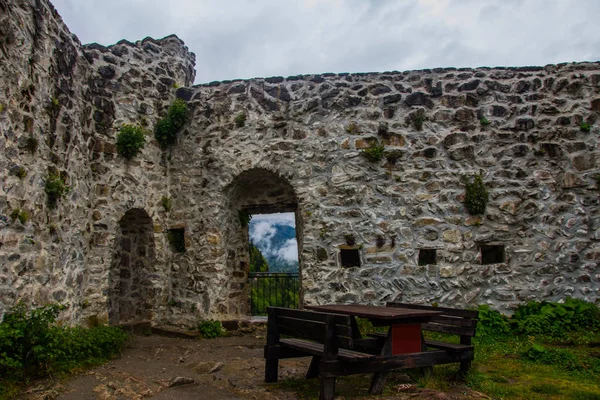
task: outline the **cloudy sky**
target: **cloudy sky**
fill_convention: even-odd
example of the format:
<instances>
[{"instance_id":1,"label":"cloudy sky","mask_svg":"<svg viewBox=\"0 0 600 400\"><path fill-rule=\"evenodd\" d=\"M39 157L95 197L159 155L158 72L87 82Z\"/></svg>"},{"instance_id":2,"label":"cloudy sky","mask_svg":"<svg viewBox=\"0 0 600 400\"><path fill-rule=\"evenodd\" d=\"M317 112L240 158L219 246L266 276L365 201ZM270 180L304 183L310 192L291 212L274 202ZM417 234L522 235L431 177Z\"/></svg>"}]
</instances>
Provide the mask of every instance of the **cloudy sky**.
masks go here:
<instances>
[{"instance_id":1,"label":"cloudy sky","mask_svg":"<svg viewBox=\"0 0 600 400\"><path fill-rule=\"evenodd\" d=\"M417 69L452 66L456 67L540 65L572 61L595 61L600 59L600 24L596 21L600 11L600 0L218 0L51 0L71 30L83 43L96 42L106 45L114 43L123 38L133 41L149 36L160 38L175 32L197 56L196 83L230 79L331 72L358 72Z\"/></svg>"},{"instance_id":2,"label":"cloudy sky","mask_svg":"<svg viewBox=\"0 0 600 400\"><path fill-rule=\"evenodd\" d=\"M249 233L251 242L257 246L265 256L273 256L277 258L281 258L289 262L298 261L298 251L297 242L296 238L288 240L281 247L276 248L271 245L271 239L276 235L276 230L275 225L287 225L295 228L295 217L294 213L277 213L273 214L263 214L253 215L249 227Z\"/></svg>"}]
</instances>

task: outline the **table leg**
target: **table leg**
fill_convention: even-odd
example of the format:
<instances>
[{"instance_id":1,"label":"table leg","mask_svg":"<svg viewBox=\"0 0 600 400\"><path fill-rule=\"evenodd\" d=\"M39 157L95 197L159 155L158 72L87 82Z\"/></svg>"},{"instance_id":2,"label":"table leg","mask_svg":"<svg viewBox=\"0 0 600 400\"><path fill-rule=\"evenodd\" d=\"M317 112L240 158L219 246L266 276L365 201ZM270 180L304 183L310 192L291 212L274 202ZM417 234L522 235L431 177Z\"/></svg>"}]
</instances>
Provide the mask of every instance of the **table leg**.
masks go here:
<instances>
[{"instance_id":1,"label":"table leg","mask_svg":"<svg viewBox=\"0 0 600 400\"><path fill-rule=\"evenodd\" d=\"M378 395L382 393L389 372L379 372L374 374L372 380L370 389L370 393ZM392 328L390 327L387 334L381 353L381 355L392 355Z\"/></svg>"}]
</instances>

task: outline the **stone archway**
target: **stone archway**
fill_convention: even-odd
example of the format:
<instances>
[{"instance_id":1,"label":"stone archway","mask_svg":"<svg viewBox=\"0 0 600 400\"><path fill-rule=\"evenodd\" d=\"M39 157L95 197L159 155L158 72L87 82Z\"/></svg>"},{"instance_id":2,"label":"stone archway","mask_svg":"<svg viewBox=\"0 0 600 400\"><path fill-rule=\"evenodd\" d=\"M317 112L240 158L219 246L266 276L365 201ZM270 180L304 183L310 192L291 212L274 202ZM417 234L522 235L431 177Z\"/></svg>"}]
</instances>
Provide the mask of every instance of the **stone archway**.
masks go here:
<instances>
[{"instance_id":1,"label":"stone archway","mask_svg":"<svg viewBox=\"0 0 600 400\"><path fill-rule=\"evenodd\" d=\"M156 268L156 261L153 224L152 220L144 209L129 209L119 222L120 231L117 236L115 243L115 247L117 251L112 263L109 275L109 323L114 324L129 324L151 320L153 305L156 302L155 295L156 291L151 280Z\"/></svg>"},{"instance_id":2,"label":"stone archway","mask_svg":"<svg viewBox=\"0 0 600 400\"><path fill-rule=\"evenodd\" d=\"M254 168L238 174L228 187L227 195L229 200L229 208L234 225L227 236L229 252L234 257L228 257L229 265L234 272L234 277L239 277L240 283L236 286L241 289L230 295L230 304L229 308L241 314L250 314L249 306L250 290L247 284L249 269L249 237L248 226L244 226L239 219L240 212L246 212L250 214L294 213L300 277L302 268L303 225L296 192L288 180L273 172L262 168ZM300 280L299 298L302 305L302 285ZM232 298L237 304L232 305Z\"/></svg>"}]
</instances>

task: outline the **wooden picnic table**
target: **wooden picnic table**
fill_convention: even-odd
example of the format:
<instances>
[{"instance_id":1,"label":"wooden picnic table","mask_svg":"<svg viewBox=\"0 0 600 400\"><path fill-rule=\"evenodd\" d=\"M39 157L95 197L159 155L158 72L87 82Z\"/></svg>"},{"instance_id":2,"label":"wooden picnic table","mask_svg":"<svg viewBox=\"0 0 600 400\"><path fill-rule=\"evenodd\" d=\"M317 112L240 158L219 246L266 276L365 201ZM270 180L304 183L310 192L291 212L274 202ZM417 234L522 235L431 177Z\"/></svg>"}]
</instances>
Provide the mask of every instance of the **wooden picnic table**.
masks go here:
<instances>
[{"instance_id":1,"label":"wooden picnic table","mask_svg":"<svg viewBox=\"0 0 600 400\"><path fill-rule=\"evenodd\" d=\"M434 317L440 315L442 311L411 309L407 308L378 306L357 304L329 304L331 305L305 306L309 310L352 316L352 324L353 336L358 346L364 340L363 344L369 347L371 339L363 339L356 322L356 317L368 319L375 326L389 326L383 346L379 354L385 356L423 352L427 350L420 325L429 322ZM381 393L389 372L379 372L374 375L371 385L370 392L374 394Z\"/></svg>"}]
</instances>

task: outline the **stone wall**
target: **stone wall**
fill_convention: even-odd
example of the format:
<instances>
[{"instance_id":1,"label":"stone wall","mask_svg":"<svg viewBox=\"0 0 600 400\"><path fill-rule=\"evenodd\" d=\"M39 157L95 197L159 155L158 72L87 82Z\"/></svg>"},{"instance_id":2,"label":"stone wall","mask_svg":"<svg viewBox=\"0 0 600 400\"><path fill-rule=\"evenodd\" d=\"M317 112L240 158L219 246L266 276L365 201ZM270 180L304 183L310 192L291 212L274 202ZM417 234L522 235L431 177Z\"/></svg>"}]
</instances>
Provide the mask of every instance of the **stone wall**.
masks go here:
<instances>
[{"instance_id":1,"label":"stone wall","mask_svg":"<svg viewBox=\"0 0 600 400\"><path fill-rule=\"evenodd\" d=\"M37 305L59 300L70 304L65 318L75 323L93 317L113 323L148 319L157 324L191 325L201 318L230 318L248 314L248 230L240 223L239 212L296 212L303 303L348 302L380 303L394 299L462 306L486 303L505 311L528 299L558 300L570 295L599 302L600 278L599 155L600 63L580 63L518 68L441 69L363 74L326 74L218 82L193 87L195 57L176 36L110 45L81 45L46 0L0 0L0 147L0 175L0 314L18 300ZM177 95L189 102L190 118L174 146L163 152L152 137L153 127ZM116 133L125 122L139 124L149 131L144 151L130 162L116 154ZM491 197L484 216L470 216L464 206L465 180L481 172ZM44 186L48 173L60 174L72 189L54 210L48 206ZM166 242L169 229L184 230L186 253L174 252ZM361 152L374 142L385 144L385 158L379 162L369 162ZM361 267L342 267L340 251L358 251ZM419 265L419 251L435 249L435 264ZM498 251L499 262L487 264L486 247ZM168 212L160 205L163 197L173 198L173 209ZM21 210L30 217L23 223L11 216ZM33 153L28 149L36 139L39 144ZM347 244L347 235L354 236L356 244ZM583 122L592 127L588 133L581 129Z\"/></svg>"}]
</instances>

